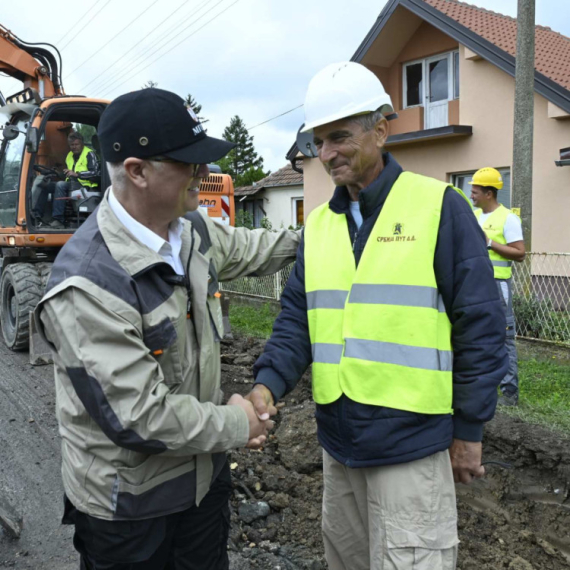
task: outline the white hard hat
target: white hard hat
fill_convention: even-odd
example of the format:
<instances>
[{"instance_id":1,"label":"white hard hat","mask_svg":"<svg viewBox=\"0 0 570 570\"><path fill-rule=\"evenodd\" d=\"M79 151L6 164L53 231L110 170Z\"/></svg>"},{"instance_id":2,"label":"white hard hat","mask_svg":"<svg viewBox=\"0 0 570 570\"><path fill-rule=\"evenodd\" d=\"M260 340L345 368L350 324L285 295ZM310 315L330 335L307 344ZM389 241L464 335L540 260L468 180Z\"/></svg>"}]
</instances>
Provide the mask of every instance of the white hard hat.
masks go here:
<instances>
[{"instance_id":1,"label":"white hard hat","mask_svg":"<svg viewBox=\"0 0 570 570\"><path fill-rule=\"evenodd\" d=\"M358 114L363 114L379 110L384 114L389 114L394 112L390 97L386 92L377 76L361 64L353 62L342 62L329 65L315 75L309 85L304 105L305 113L305 125L300 132L310 132L316 127Z\"/></svg>"}]
</instances>

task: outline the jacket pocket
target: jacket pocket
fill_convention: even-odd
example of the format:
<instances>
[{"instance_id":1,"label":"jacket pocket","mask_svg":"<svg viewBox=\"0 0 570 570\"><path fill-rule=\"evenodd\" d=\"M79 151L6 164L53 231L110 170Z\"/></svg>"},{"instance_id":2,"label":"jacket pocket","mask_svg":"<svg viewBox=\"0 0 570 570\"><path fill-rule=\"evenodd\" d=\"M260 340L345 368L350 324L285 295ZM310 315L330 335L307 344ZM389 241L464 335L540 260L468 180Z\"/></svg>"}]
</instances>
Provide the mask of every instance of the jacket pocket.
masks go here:
<instances>
[{"instance_id":1,"label":"jacket pocket","mask_svg":"<svg viewBox=\"0 0 570 570\"><path fill-rule=\"evenodd\" d=\"M143 340L148 349L159 365L163 373L165 384L171 387L178 386L183 380L181 356L178 344L178 338L177 327L168 317L157 324L148 328L143 331Z\"/></svg>"},{"instance_id":2,"label":"jacket pocket","mask_svg":"<svg viewBox=\"0 0 570 570\"><path fill-rule=\"evenodd\" d=\"M116 519L140 519L163 515L192 505L195 497L195 487L196 483L195 462L194 458L170 458L154 456L148 458L136 467L117 467L117 481L114 493L114 510Z\"/></svg>"},{"instance_id":3,"label":"jacket pocket","mask_svg":"<svg viewBox=\"0 0 570 570\"><path fill-rule=\"evenodd\" d=\"M207 302L208 308L214 339L216 342L220 342L224 335L223 321L220 297L218 296L212 296L208 295Z\"/></svg>"}]
</instances>

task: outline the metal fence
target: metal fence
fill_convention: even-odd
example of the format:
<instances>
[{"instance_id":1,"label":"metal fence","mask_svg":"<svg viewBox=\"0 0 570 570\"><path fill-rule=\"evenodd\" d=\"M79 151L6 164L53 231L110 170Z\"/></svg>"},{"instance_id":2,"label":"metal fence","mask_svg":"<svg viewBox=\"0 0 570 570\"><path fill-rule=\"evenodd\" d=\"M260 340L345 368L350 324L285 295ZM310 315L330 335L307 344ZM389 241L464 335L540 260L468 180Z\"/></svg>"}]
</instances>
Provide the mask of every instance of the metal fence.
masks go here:
<instances>
[{"instance_id":1,"label":"metal fence","mask_svg":"<svg viewBox=\"0 0 570 570\"><path fill-rule=\"evenodd\" d=\"M220 286L221 290L248 296L278 301L294 265L290 264L276 274L260 277L247 277L221 283Z\"/></svg>"},{"instance_id":2,"label":"metal fence","mask_svg":"<svg viewBox=\"0 0 570 570\"><path fill-rule=\"evenodd\" d=\"M561 343L570 345L570 253L529 253L523 263L514 263L513 284L513 300L518 336ZM271 300L279 300L284 287L294 265L290 265L274 275L262 277L248 277L220 284L222 290L244 295Z\"/></svg>"},{"instance_id":3,"label":"metal fence","mask_svg":"<svg viewBox=\"0 0 570 570\"><path fill-rule=\"evenodd\" d=\"M519 336L566 344L570 346L570 253L532 253L527 255L523 263L514 263L513 284L513 301L516 323L516 331Z\"/></svg>"}]
</instances>

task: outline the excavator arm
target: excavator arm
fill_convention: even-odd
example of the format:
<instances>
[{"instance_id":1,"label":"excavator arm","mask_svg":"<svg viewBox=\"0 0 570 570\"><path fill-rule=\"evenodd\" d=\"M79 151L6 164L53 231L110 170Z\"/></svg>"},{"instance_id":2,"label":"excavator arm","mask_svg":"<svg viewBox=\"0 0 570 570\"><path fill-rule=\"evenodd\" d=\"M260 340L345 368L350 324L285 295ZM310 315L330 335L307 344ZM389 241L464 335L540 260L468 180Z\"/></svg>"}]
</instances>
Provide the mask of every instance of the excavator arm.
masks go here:
<instances>
[{"instance_id":1,"label":"excavator arm","mask_svg":"<svg viewBox=\"0 0 570 570\"><path fill-rule=\"evenodd\" d=\"M0 24L0 71L23 82L24 89L31 88L37 91L42 99L58 95L63 95L64 93L60 78L61 68L52 50L44 48L39 46L48 44L32 44L25 42L17 37L10 31ZM55 48L51 47L59 54Z\"/></svg>"}]
</instances>

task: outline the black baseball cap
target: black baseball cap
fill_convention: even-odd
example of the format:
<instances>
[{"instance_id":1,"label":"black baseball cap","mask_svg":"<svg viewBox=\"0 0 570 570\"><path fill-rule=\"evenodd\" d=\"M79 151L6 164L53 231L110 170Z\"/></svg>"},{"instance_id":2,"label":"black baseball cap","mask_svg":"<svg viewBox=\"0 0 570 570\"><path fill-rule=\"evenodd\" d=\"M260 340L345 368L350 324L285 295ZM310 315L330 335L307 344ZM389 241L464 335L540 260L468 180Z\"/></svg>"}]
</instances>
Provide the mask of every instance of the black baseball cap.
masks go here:
<instances>
[{"instance_id":1,"label":"black baseball cap","mask_svg":"<svg viewBox=\"0 0 570 570\"><path fill-rule=\"evenodd\" d=\"M165 156L174 160L190 164L207 164L220 159L236 146L233 143L208 136L193 110L186 107L184 100L174 93L165 90L153 88L146 88L120 96L111 103L102 114L98 128L98 135L103 156L106 162L121 162L129 157L148 158L155 156Z\"/></svg>"}]
</instances>

